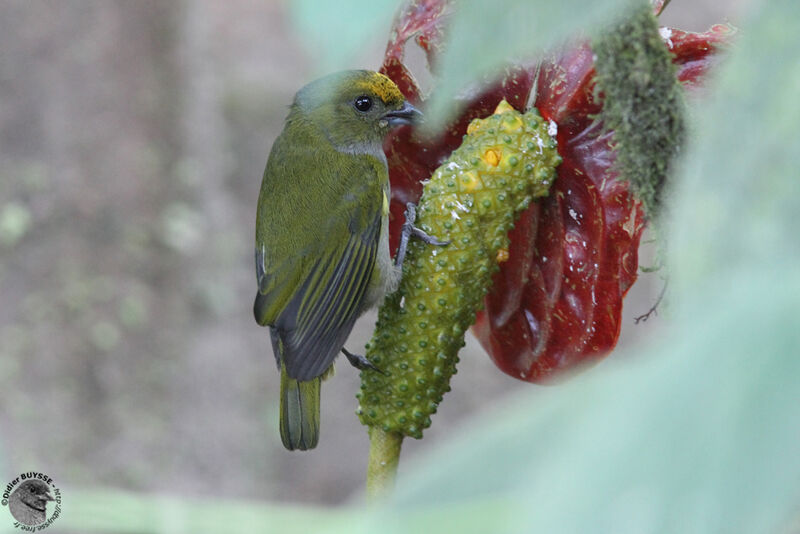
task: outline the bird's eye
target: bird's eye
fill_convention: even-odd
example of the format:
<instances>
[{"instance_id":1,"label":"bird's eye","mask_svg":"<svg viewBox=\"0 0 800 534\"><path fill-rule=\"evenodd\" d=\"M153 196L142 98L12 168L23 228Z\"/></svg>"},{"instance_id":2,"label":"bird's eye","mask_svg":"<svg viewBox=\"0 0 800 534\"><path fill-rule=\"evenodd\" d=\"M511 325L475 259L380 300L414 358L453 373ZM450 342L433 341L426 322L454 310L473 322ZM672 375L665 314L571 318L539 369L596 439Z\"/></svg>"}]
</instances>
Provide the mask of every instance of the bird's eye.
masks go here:
<instances>
[{"instance_id":1,"label":"bird's eye","mask_svg":"<svg viewBox=\"0 0 800 534\"><path fill-rule=\"evenodd\" d=\"M354 102L354 107L359 111L364 113L370 110L373 104L372 100L369 96L363 95L356 98Z\"/></svg>"},{"instance_id":2,"label":"bird's eye","mask_svg":"<svg viewBox=\"0 0 800 534\"><path fill-rule=\"evenodd\" d=\"M29 489L29 490L31 493L35 493L36 492L36 488L34 486L30 486Z\"/></svg>"}]
</instances>

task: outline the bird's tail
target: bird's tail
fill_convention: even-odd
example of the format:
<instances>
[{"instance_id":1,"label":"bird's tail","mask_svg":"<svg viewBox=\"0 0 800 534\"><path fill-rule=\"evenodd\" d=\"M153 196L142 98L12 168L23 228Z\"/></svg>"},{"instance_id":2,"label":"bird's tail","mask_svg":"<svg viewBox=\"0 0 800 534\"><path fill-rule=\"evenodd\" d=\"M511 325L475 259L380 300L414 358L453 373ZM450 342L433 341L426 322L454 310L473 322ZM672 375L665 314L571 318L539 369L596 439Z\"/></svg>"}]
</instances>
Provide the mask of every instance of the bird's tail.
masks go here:
<instances>
[{"instance_id":1,"label":"bird's tail","mask_svg":"<svg viewBox=\"0 0 800 534\"><path fill-rule=\"evenodd\" d=\"M290 450L307 450L316 447L319 438L320 424L320 391L321 377L317 377L307 381L299 381L288 376L284 365L281 365L281 373L280 432L281 438L285 447Z\"/></svg>"}]
</instances>

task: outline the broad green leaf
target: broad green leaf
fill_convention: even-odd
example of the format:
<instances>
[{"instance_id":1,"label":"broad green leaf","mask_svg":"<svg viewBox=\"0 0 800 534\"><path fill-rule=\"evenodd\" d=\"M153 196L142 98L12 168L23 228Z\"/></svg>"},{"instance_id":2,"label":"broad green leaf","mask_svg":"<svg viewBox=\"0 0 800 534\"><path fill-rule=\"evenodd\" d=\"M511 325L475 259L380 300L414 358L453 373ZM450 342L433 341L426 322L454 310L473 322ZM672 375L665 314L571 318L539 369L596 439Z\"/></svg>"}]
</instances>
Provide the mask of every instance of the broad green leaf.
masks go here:
<instances>
[{"instance_id":1,"label":"broad green leaf","mask_svg":"<svg viewBox=\"0 0 800 534\"><path fill-rule=\"evenodd\" d=\"M800 7L795 1L764 2L763 8L754 12L750 28L744 28L729 65L720 71L713 85L718 89L714 96L703 101L701 117L680 184L673 199L673 229L670 247L674 258L676 281L683 292L692 293L696 286L734 265L763 269L789 269L800 266L800 136L800 107L797 96L800 92Z\"/></svg>"},{"instance_id":2,"label":"broad green leaf","mask_svg":"<svg viewBox=\"0 0 800 534\"><path fill-rule=\"evenodd\" d=\"M512 403L477 420L402 478L383 532L406 532L410 522L403 518L423 514L443 528L430 531L451 532L444 510L459 504L463 510L460 522L497 525L491 532L628 533L769 532L788 521L800 498L800 391L800 334L793 314L800 291L800 276L755 287L745 275L737 279L741 290L724 295L717 286L703 296L714 300L715 314L685 318L665 338L673 341L637 354L618 354L599 368L560 386L527 392ZM489 503L503 503L492 517L485 517ZM379 518L363 532L375 531L384 518ZM750 306L756 306L762 311L754 317Z\"/></svg>"},{"instance_id":3,"label":"broad green leaf","mask_svg":"<svg viewBox=\"0 0 800 534\"><path fill-rule=\"evenodd\" d=\"M367 45L374 46L377 41L381 53L385 44L384 36L388 35L393 15L400 5L400 0L372 0L368 2L349 0L332 2L324 0L294 0L287 3L291 20L295 27L298 37L304 45L313 62L313 68L317 75L322 75L347 68L358 68L377 69L379 65L358 65L357 62L365 58ZM371 54L378 58L378 54Z\"/></svg>"},{"instance_id":4,"label":"broad green leaf","mask_svg":"<svg viewBox=\"0 0 800 534\"><path fill-rule=\"evenodd\" d=\"M497 74L510 60L529 60L541 56L545 49L565 42L582 32L590 33L608 23L625 8L634 4L637 0L560 0L497 0L489 2L482 0L463 0L456 3L456 10L450 25L446 49L438 66L441 79L432 97L427 113L430 125L439 124L453 112L453 96L484 79Z\"/></svg>"}]
</instances>

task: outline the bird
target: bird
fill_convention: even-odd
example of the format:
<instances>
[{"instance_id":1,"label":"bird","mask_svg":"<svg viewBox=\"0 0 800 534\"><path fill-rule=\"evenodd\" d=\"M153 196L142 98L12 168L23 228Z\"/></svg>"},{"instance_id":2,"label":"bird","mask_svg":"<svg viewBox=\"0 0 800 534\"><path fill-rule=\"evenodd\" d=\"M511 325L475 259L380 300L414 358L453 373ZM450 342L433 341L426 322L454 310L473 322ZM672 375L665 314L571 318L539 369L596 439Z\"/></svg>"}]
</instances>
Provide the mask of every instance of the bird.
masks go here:
<instances>
[{"instance_id":1,"label":"bird","mask_svg":"<svg viewBox=\"0 0 800 534\"><path fill-rule=\"evenodd\" d=\"M22 482L18 488L10 495L8 505L12 516L20 523L29 526L37 525L45 521L46 517L46 506L48 501L55 501L50 492L50 488L46 483L40 480L33 479Z\"/></svg>"},{"instance_id":2,"label":"bird","mask_svg":"<svg viewBox=\"0 0 800 534\"><path fill-rule=\"evenodd\" d=\"M280 433L283 445L290 450L308 450L317 446L320 429L320 389L322 380L332 372L334 360L341 351L356 368L378 370L365 358L343 348L357 318L398 286L403 258L391 259L388 232L390 188L387 163L382 144L392 128L417 122L422 114L405 97L394 82L382 74L367 69L338 72L309 83L296 93L283 129L272 145L262 180L256 215L255 258L258 287L254 304L255 322L269 329L274 354L280 373ZM401 236L402 251L412 235L433 244L446 245L413 225L414 213L410 204Z\"/></svg>"}]
</instances>

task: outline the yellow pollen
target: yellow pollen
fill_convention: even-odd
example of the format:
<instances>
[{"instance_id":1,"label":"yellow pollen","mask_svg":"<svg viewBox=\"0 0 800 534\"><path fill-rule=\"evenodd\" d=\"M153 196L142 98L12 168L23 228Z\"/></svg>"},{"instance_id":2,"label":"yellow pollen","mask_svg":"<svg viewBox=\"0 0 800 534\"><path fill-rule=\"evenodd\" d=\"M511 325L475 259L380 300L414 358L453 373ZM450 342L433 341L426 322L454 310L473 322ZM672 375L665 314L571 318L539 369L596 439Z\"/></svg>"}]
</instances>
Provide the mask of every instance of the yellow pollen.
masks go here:
<instances>
[{"instance_id":1,"label":"yellow pollen","mask_svg":"<svg viewBox=\"0 0 800 534\"><path fill-rule=\"evenodd\" d=\"M498 105L495 110L493 114L500 114L505 113L510 111L514 111L514 109L504 98Z\"/></svg>"},{"instance_id":2,"label":"yellow pollen","mask_svg":"<svg viewBox=\"0 0 800 534\"><path fill-rule=\"evenodd\" d=\"M507 249L501 248L502 249L498 249L496 259L497 263L503 263L509 260L509 252Z\"/></svg>"},{"instance_id":3,"label":"yellow pollen","mask_svg":"<svg viewBox=\"0 0 800 534\"><path fill-rule=\"evenodd\" d=\"M500 149L494 148L495 149L490 149L485 152L482 158L485 162L492 166L496 166L500 163L501 155Z\"/></svg>"},{"instance_id":4,"label":"yellow pollen","mask_svg":"<svg viewBox=\"0 0 800 534\"><path fill-rule=\"evenodd\" d=\"M481 126L483 121L481 120L476 118L471 121L467 128L467 134L470 135L474 133L479 130Z\"/></svg>"}]
</instances>

